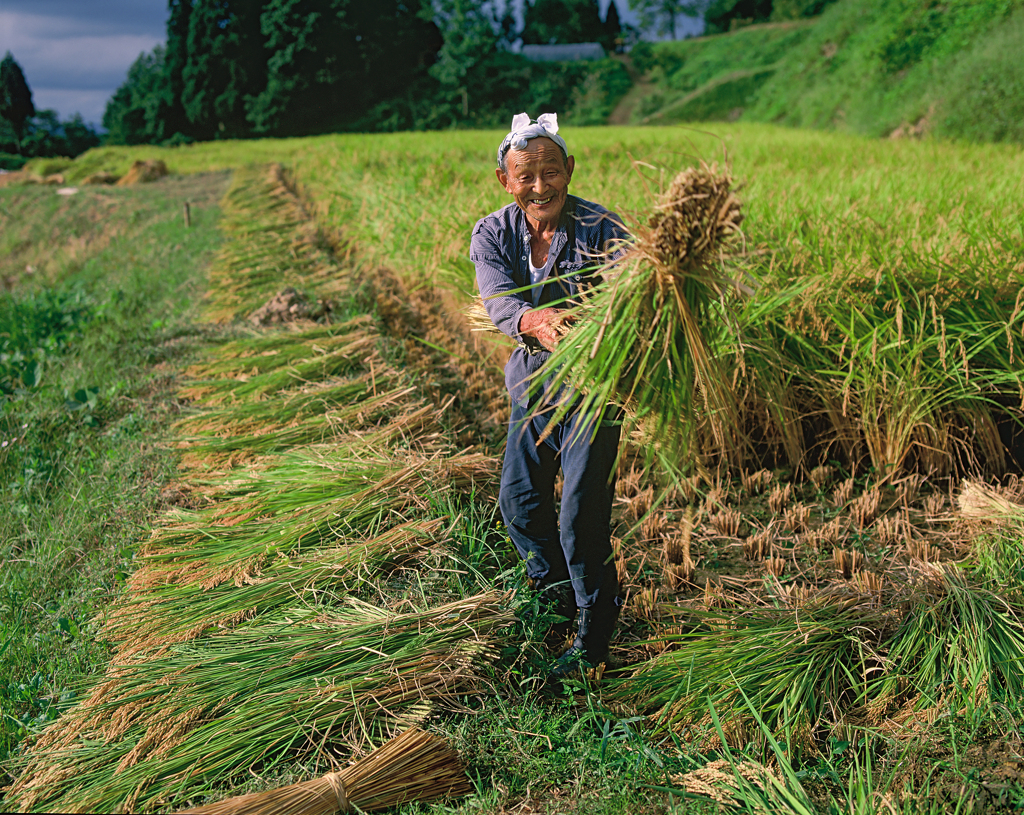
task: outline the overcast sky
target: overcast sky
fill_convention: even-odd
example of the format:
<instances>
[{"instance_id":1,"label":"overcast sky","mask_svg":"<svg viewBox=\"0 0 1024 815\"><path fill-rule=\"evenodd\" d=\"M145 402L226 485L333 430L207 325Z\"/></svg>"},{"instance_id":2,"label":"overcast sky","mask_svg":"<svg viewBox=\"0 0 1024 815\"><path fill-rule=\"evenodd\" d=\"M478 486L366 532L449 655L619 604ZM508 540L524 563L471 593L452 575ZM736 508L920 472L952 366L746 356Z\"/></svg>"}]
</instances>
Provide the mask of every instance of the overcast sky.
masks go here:
<instances>
[{"instance_id":1,"label":"overcast sky","mask_svg":"<svg viewBox=\"0 0 1024 815\"><path fill-rule=\"evenodd\" d=\"M0 56L10 50L24 72L38 110L54 108L63 119L80 112L86 121L99 126L106 102L124 81L129 67L139 55L164 41L168 0L0 0ZM628 0L616 0L624 21L635 19L628 9ZM601 0L602 13L609 0Z\"/></svg>"},{"instance_id":2,"label":"overcast sky","mask_svg":"<svg viewBox=\"0 0 1024 815\"><path fill-rule=\"evenodd\" d=\"M21 66L33 95L36 109L55 108L63 119L79 111L88 122L100 124L106 102L126 77L128 68L138 55L164 41L167 0L0 0L0 55L10 51Z\"/></svg>"}]
</instances>

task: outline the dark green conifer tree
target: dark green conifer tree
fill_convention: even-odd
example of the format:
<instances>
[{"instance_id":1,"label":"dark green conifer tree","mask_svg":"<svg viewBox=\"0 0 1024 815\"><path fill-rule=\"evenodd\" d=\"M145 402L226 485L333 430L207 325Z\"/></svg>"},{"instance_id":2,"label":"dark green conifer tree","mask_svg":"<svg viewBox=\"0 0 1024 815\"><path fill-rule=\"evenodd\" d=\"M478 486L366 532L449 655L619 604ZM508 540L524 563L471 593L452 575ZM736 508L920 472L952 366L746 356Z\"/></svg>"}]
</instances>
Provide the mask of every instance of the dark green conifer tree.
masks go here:
<instances>
[{"instance_id":1,"label":"dark green conifer tree","mask_svg":"<svg viewBox=\"0 0 1024 815\"><path fill-rule=\"evenodd\" d=\"M266 59L260 22L261 6L249 0L193 0L188 18L188 31L186 44L187 58L181 73L181 104L190 126L190 134L199 139L244 137L251 133L253 126L246 120L245 99L258 93L266 86Z\"/></svg>"},{"instance_id":2,"label":"dark green conifer tree","mask_svg":"<svg viewBox=\"0 0 1024 815\"><path fill-rule=\"evenodd\" d=\"M21 153L21 144L27 122L35 113L31 92L20 66L9 50L0 62L0 117L8 122L15 136L16 148Z\"/></svg>"}]
</instances>

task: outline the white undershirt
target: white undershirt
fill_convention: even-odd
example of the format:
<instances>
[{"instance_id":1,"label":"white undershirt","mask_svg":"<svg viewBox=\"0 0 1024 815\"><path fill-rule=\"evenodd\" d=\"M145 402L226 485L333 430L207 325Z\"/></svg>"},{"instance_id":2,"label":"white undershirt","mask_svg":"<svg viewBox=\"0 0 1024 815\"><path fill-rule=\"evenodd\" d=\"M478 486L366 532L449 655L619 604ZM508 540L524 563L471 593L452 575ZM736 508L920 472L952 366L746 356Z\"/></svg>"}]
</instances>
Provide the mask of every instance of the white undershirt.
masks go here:
<instances>
[{"instance_id":1,"label":"white undershirt","mask_svg":"<svg viewBox=\"0 0 1024 815\"><path fill-rule=\"evenodd\" d=\"M537 307L543 287L536 284L540 283L543 277L543 272L546 264L539 266L535 266L532 259L532 253L530 253L529 260L531 283L535 284L534 288L531 291L533 303Z\"/></svg>"}]
</instances>

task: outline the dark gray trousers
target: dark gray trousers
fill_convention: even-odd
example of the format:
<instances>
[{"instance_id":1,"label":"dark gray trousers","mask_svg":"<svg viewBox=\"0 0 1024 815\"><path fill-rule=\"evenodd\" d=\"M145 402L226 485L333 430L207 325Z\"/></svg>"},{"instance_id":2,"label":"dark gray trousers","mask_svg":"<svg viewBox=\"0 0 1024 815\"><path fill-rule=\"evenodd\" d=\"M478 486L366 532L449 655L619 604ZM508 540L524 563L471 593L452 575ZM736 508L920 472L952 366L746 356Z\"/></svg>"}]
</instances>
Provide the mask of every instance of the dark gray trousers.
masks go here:
<instances>
[{"instance_id":1,"label":"dark gray trousers","mask_svg":"<svg viewBox=\"0 0 1024 815\"><path fill-rule=\"evenodd\" d=\"M614 489L613 471L621 429L617 422L603 422L592 442L588 432L576 439L580 421L574 414L551 427L548 438L537 444L549 423L547 416L528 417L529 410L513 402L508 437L500 485L499 504L509 535L526 565L527 574L542 587L570 579L579 608L592 608L601 601L611 602L613 598L599 597L602 591L617 593L618 587L610 540L610 518ZM559 514L555 512L554 484L560 466L564 481Z\"/></svg>"}]
</instances>

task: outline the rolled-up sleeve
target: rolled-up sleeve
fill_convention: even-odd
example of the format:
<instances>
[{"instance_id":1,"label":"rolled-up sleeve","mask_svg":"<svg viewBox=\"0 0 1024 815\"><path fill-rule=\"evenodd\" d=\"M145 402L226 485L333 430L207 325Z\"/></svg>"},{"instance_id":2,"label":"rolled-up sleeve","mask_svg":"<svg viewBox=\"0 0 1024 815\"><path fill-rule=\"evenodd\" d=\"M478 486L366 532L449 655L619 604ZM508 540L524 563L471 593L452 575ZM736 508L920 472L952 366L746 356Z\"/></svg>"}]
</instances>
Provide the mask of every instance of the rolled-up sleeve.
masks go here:
<instances>
[{"instance_id":1,"label":"rolled-up sleeve","mask_svg":"<svg viewBox=\"0 0 1024 815\"><path fill-rule=\"evenodd\" d=\"M523 314L532 308L532 304L524 297L524 293L509 293L518 288L512 274L511 247L507 238L503 239L499 225L491 218L485 218L478 222L473 231L470 247L470 259L475 265L478 288L490 318L497 328L515 340L520 341L519 323Z\"/></svg>"}]
</instances>

